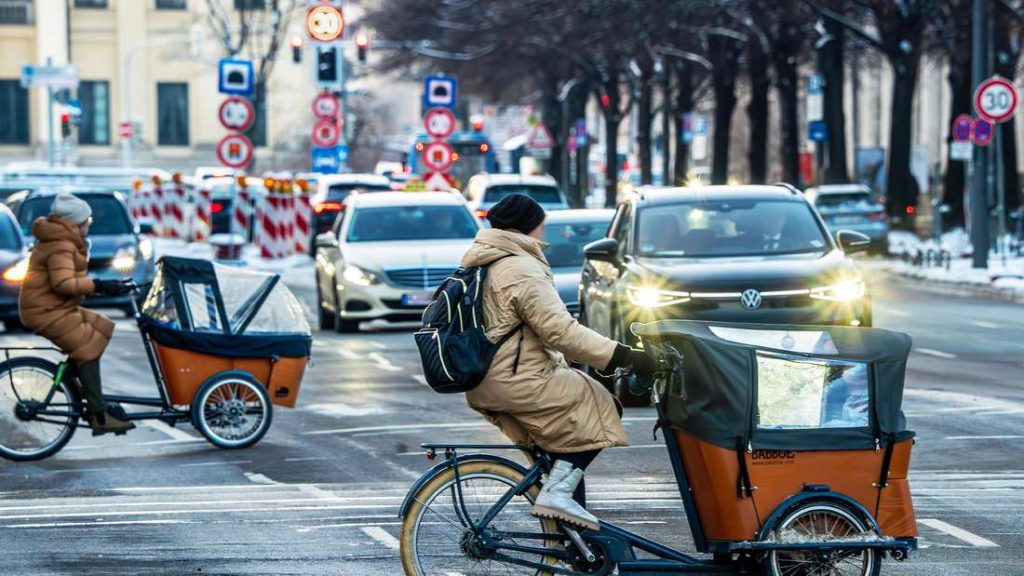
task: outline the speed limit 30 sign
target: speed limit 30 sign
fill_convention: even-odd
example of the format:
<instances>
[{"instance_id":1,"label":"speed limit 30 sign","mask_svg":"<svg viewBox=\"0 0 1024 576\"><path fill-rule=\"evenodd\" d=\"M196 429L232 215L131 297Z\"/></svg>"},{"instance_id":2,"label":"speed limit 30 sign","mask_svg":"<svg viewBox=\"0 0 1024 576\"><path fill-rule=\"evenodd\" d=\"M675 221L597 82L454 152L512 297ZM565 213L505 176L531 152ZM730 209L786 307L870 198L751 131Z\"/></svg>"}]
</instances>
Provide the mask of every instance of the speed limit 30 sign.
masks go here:
<instances>
[{"instance_id":1,"label":"speed limit 30 sign","mask_svg":"<svg viewBox=\"0 0 1024 576\"><path fill-rule=\"evenodd\" d=\"M995 123L1001 123L1007 121L1015 114L1019 100L1018 92L1012 81L999 76L995 76L978 85L974 94L974 105L978 115Z\"/></svg>"}]
</instances>

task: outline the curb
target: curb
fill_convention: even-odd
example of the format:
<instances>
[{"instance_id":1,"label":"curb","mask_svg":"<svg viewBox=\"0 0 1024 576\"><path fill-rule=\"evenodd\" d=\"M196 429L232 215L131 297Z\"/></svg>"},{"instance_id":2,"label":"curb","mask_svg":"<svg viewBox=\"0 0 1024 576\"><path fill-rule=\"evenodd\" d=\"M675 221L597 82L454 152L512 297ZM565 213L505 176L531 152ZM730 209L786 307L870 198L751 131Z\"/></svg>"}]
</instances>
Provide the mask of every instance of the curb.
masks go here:
<instances>
[{"instance_id":1,"label":"curb","mask_svg":"<svg viewBox=\"0 0 1024 576\"><path fill-rule=\"evenodd\" d=\"M918 290L939 294L987 299L1015 303L1024 304L1024 292L1009 288L967 283L946 282L918 276L911 273L898 271L882 267L876 270L889 277L903 283L911 285Z\"/></svg>"}]
</instances>

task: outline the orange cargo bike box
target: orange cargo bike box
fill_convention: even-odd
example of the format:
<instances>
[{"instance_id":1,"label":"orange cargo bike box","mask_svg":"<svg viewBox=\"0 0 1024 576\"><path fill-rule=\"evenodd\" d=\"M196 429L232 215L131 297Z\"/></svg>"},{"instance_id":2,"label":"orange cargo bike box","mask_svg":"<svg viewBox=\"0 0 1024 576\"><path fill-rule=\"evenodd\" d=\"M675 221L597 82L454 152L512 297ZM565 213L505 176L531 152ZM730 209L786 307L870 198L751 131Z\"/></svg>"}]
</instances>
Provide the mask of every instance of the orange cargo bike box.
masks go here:
<instances>
[{"instance_id":1,"label":"orange cargo bike box","mask_svg":"<svg viewBox=\"0 0 1024 576\"><path fill-rule=\"evenodd\" d=\"M907 430L902 408L905 367L912 341L904 334L869 328L732 324L669 320L632 326L646 349L654 353L662 370L653 393L691 529L700 551L710 553L770 553L771 573L784 573L814 558L812 546L793 552L793 543L828 544L828 540L866 543L860 554L888 552L901 561L916 545L916 521L907 477L914 433ZM875 564L875 559L851 555L857 566Z\"/></svg>"}]
</instances>

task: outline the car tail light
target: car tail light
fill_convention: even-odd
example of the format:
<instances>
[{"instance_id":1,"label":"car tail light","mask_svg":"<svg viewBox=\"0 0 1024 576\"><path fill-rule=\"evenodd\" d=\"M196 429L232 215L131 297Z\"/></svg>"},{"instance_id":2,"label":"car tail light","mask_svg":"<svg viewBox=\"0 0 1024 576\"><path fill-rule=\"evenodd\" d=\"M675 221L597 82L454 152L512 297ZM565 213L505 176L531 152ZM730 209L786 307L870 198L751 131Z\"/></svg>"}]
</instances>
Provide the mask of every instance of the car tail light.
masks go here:
<instances>
[{"instance_id":1,"label":"car tail light","mask_svg":"<svg viewBox=\"0 0 1024 576\"><path fill-rule=\"evenodd\" d=\"M212 202L211 205L210 210L212 214L218 214L224 211L225 207L225 204L221 202Z\"/></svg>"},{"instance_id":2,"label":"car tail light","mask_svg":"<svg viewBox=\"0 0 1024 576\"><path fill-rule=\"evenodd\" d=\"M324 202L314 205L314 211L317 215L327 211L339 211L343 209L345 203L339 202Z\"/></svg>"},{"instance_id":3,"label":"car tail light","mask_svg":"<svg viewBox=\"0 0 1024 576\"><path fill-rule=\"evenodd\" d=\"M475 216L479 219L485 219L489 211L481 209L476 209L478 210L474 210L474 212Z\"/></svg>"}]
</instances>

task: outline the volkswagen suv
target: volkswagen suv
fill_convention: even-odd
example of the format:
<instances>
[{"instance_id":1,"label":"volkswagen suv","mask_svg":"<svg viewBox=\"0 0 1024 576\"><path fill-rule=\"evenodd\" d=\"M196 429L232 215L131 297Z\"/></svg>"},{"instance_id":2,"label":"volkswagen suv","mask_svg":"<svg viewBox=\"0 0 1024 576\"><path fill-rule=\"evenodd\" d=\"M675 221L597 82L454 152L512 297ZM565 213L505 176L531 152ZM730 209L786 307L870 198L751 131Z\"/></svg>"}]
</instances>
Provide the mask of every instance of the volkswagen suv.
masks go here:
<instances>
[{"instance_id":1,"label":"volkswagen suv","mask_svg":"<svg viewBox=\"0 0 1024 576\"><path fill-rule=\"evenodd\" d=\"M839 230L833 239L817 212L804 196L788 185L773 186L717 186L690 188L648 189L630 196L619 205L606 237L586 246L579 299L581 321L604 335L630 345L639 343L629 330L631 322L672 319L783 324L830 324L871 326L871 303L863 277L847 254L867 249L871 239L855 231ZM637 403L625 389L615 391L624 402Z\"/></svg>"}]
</instances>

